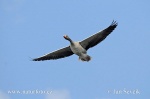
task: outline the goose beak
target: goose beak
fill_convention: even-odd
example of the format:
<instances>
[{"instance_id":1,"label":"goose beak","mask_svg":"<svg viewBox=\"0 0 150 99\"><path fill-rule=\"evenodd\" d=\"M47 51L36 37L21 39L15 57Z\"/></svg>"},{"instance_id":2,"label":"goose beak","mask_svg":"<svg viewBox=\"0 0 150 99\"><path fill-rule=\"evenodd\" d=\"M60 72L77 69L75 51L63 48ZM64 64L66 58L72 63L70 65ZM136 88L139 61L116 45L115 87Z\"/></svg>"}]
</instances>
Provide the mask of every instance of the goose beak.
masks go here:
<instances>
[{"instance_id":1,"label":"goose beak","mask_svg":"<svg viewBox=\"0 0 150 99\"><path fill-rule=\"evenodd\" d=\"M66 39L67 37L67 35L62 36Z\"/></svg>"}]
</instances>

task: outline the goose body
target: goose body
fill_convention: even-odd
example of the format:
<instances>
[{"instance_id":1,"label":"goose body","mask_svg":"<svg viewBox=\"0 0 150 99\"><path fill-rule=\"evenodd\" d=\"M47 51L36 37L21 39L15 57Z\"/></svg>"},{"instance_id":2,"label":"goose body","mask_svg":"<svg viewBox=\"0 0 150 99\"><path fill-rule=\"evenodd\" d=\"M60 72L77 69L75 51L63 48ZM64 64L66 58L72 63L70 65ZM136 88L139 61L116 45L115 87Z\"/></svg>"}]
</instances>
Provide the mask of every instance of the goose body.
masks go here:
<instances>
[{"instance_id":1,"label":"goose body","mask_svg":"<svg viewBox=\"0 0 150 99\"><path fill-rule=\"evenodd\" d=\"M102 41L116 28L118 24L117 25L116 21L113 21L110 26L103 30L91 36L80 42L75 42L72 40L66 35L63 37L70 42L70 45L68 46L53 52L47 54L38 58L33 59L33 61L40 61L56 59L67 57L72 55L75 54L79 56L79 60L86 61L90 61L91 59L91 58L88 54L87 56L87 51L88 49L93 47Z\"/></svg>"},{"instance_id":2,"label":"goose body","mask_svg":"<svg viewBox=\"0 0 150 99\"><path fill-rule=\"evenodd\" d=\"M87 51L81 46L79 42L72 42L75 44L71 45L70 46L70 47L73 53L79 56L79 60L85 61L89 61L91 58L88 54L87 56Z\"/></svg>"}]
</instances>

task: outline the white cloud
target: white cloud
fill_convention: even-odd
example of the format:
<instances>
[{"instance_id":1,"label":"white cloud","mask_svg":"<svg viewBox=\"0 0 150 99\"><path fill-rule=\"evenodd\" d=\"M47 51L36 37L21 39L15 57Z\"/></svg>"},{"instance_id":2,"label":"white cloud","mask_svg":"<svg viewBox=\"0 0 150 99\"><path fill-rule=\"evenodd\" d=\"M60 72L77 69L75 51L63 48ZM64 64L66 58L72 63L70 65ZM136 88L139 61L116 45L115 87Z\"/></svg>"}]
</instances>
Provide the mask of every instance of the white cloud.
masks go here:
<instances>
[{"instance_id":1,"label":"white cloud","mask_svg":"<svg viewBox=\"0 0 150 99\"><path fill-rule=\"evenodd\" d=\"M52 93L47 95L46 94L46 99L71 99L70 96L70 95L69 91L65 90L56 90L52 91Z\"/></svg>"},{"instance_id":2,"label":"white cloud","mask_svg":"<svg viewBox=\"0 0 150 99\"><path fill-rule=\"evenodd\" d=\"M10 99L8 95L5 93L1 91L0 92L0 99Z\"/></svg>"}]
</instances>

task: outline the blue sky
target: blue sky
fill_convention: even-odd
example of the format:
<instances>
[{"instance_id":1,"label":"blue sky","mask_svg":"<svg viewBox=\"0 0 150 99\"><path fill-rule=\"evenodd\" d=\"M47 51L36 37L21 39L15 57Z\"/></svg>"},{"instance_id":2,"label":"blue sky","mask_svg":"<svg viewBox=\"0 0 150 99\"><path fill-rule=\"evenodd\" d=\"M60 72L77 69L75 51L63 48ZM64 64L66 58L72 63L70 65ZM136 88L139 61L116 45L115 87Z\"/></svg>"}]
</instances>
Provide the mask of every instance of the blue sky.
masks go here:
<instances>
[{"instance_id":1,"label":"blue sky","mask_svg":"<svg viewBox=\"0 0 150 99\"><path fill-rule=\"evenodd\" d=\"M150 82L149 78L150 74L150 67L149 54L150 48L149 44L150 40L149 26L150 20L149 6L150 2L149 0L126 0L124 1L116 0L111 1L109 0L44 0L0 0L0 43L1 47L0 54L0 99L34 99L32 98L40 99L146 99L150 97L150 85L149 87ZM63 34L68 34L73 40L78 41L82 40L95 33L109 26L114 19L118 22L118 27L101 43L87 52L93 59L89 62L84 62L78 61L78 57L75 55L63 59L38 62L31 61L31 59L69 45L69 42L63 38ZM7 92L12 90L23 92L21 91L35 90L52 91L52 94L11 94ZM141 94L132 94L136 90ZM131 91L132 93L128 94L124 91ZM121 91L123 92L117 95L117 91Z\"/></svg>"}]
</instances>

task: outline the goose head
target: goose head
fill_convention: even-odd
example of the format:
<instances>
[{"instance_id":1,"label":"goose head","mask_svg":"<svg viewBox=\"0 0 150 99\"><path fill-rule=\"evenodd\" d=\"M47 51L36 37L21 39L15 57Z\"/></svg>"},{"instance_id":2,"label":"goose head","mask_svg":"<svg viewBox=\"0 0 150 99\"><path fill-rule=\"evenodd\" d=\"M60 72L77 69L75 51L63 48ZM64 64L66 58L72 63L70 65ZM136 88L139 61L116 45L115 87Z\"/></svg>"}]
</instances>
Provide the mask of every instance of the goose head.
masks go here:
<instances>
[{"instance_id":1,"label":"goose head","mask_svg":"<svg viewBox=\"0 0 150 99\"><path fill-rule=\"evenodd\" d=\"M70 39L68 35L65 35L63 36L65 39L70 41Z\"/></svg>"},{"instance_id":2,"label":"goose head","mask_svg":"<svg viewBox=\"0 0 150 99\"><path fill-rule=\"evenodd\" d=\"M67 40L71 42L73 41L69 38L69 36L68 35L64 35L63 37Z\"/></svg>"},{"instance_id":3,"label":"goose head","mask_svg":"<svg viewBox=\"0 0 150 99\"><path fill-rule=\"evenodd\" d=\"M67 40L70 41L71 44L73 44L73 42L69 37L68 35L64 35L63 37Z\"/></svg>"}]
</instances>

